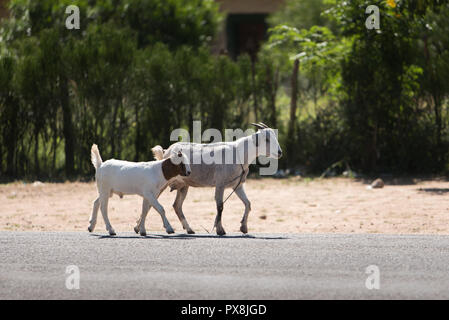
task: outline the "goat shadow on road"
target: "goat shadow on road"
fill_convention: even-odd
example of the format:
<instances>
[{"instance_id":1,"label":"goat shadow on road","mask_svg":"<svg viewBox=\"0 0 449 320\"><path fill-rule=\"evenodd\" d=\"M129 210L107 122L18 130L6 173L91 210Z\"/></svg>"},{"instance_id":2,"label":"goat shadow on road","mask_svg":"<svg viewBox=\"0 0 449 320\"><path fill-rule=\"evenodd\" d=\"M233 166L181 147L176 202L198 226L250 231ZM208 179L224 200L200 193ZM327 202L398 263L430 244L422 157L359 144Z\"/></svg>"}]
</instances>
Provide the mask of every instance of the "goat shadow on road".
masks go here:
<instances>
[{"instance_id":1,"label":"goat shadow on road","mask_svg":"<svg viewBox=\"0 0 449 320\"><path fill-rule=\"evenodd\" d=\"M418 191L420 192L424 192L436 195L443 195L447 193L449 193L449 188L419 188Z\"/></svg>"},{"instance_id":2,"label":"goat shadow on road","mask_svg":"<svg viewBox=\"0 0 449 320\"><path fill-rule=\"evenodd\" d=\"M176 234L172 235L154 234L148 234L145 236L136 235L122 236L116 235L116 236L96 234L89 235L98 239L140 239L144 240L146 239L182 240L207 239L207 238L214 239L237 239L260 240L285 240L289 239L288 237L278 236L268 236L244 235L227 235L223 236L208 234Z\"/></svg>"}]
</instances>

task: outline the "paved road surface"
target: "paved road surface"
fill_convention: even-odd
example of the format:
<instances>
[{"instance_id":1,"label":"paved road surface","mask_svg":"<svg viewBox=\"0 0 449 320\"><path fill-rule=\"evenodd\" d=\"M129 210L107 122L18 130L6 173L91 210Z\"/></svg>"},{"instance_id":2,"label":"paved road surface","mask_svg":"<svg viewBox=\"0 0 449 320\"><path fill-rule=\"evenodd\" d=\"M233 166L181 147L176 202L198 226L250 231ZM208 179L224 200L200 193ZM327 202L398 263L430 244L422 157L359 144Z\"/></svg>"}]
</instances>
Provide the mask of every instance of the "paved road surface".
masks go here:
<instances>
[{"instance_id":1,"label":"paved road surface","mask_svg":"<svg viewBox=\"0 0 449 320\"><path fill-rule=\"evenodd\" d=\"M286 235L255 234L247 237L236 234L220 237L213 235L153 234L143 238L131 233L122 233L115 237L77 232L0 232L0 299L194 299L398 299L402 298L449 299L449 236L345 235ZM70 290L66 289L66 268L70 265L77 265L80 271L80 290ZM368 265L377 265L380 271L380 290L368 290L365 285L368 276L365 272Z\"/></svg>"}]
</instances>

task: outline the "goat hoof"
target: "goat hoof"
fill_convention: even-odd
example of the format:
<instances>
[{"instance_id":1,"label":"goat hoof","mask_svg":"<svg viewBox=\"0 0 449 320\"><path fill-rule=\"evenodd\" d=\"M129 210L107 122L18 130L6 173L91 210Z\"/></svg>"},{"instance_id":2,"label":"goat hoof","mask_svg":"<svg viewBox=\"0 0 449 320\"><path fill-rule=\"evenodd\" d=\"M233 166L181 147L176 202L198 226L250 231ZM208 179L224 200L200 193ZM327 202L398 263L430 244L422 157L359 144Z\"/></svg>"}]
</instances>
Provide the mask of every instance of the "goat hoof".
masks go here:
<instances>
[{"instance_id":1,"label":"goat hoof","mask_svg":"<svg viewBox=\"0 0 449 320\"><path fill-rule=\"evenodd\" d=\"M140 234L142 237L146 237L147 233L146 235L146 232L140 232Z\"/></svg>"},{"instance_id":2,"label":"goat hoof","mask_svg":"<svg viewBox=\"0 0 449 320\"><path fill-rule=\"evenodd\" d=\"M194 234L196 233L192 230L190 229L186 231L188 232L186 233L190 234Z\"/></svg>"},{"instance_id":3,"label":"goat hoof","mask_svg":"<svg viewBox=\"0 0 449 320\"><path fill-rule=\"evenodd\" d=\"M111 231L109 232L110 236L116 236L116 232L115 231Z\"/></svg>"},{"instance_id":4,"label":"goat hoof","mask_svg":"<svg viewBox=\"0 0 449 320\"><path fill-rule=\"evenodd\" d=\"M173 229L170 229L166 230L167 234L173 234L175 231Z\"/></svg>"},{"instance_id":5,"label":"goat hoof","mask_svg":"<svg viewBox=\"0 0 449 320\"><path fill-rule=\"evenodd\" d=\"M222 236L224 236L226 233L224 229L217 229L217 235Z\"/></svg>"},{"instance_id":6,"label":"goat hoof","mask_svg":"<svg viewBox=\"0 0 449 320\"><path fill-rule=\"evenodd\" d=\"M241 226L240 229L241 232L245 234L249 233L248 232L248 230L247 226Z\"/></svg>"},{"instance_id":7,"label":"goat hoof","mask_svg":"<svg viewBox=\"0 0 449 320\"><path fill-rule=\"evenodd\" d=\"M139 234L139 228L138 227L134 227L134 230L136 234Z\"/></svg>"},{"instance_id":8,"label":"goat hoof","mask_svg":"<svg viewBox=\"0 0 449 320\"><path fill-rule=\"evenodd\" d=\"M88 228L88 232L91 232L89 233L93 232L93 228L89 227Z\"/></svg>"}]
</instances>

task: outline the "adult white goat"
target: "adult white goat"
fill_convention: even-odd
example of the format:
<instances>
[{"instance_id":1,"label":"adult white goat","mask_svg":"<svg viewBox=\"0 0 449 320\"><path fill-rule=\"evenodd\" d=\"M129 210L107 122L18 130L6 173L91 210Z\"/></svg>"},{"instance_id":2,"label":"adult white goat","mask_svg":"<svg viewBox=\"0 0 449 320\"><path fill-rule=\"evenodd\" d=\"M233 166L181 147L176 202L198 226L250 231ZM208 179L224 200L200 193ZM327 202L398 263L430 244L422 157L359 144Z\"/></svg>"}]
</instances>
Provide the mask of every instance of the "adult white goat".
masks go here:
<instances>
[{"instance_id":1,"label":"adult white goat","mask_svg":"<svg viewBox=\"0 0 449 320\"><path fill-rule=\"evenodd\" d=\"M264 156L277 159L282 156L282 152L275 134L274 130L262 123L254 124L259 130L259 131L249 136L230 142L206 144L200 144L179 142L171 145L166 151L161 146L157 146L152 149L155 158L159 160L168 158L173 151L179 150L188 155L191 164L192 174L188 177L177 177L170 182L170 186L172 190L177 189L177 194L176 199L173 205L175 211L185 230L190 234L194 233L187 222L182 210L182 205L186 197L187 193L189 187L215 187L215 197L217 208L217 214L215 222L216 231L218 235L224 235L225 231L221 223L221 219L223 208L223 197L225 188L234 188L236 194L245 205L245 211L241 223L240 231L244 233L248 233L247 222L249 213L251 209L251 205L246 195L243 184L249 171L249 165L259 156ZM227 161L219 163L206 163L202 160L211 154L226 155L233 155L231 163ZM201 163L196 163L197 158L201 160Z\"/></svg>"},{"instance_id":2,"label":"adult white goat","mask_svg":"<svg viewBox=\"0 0 449 320\"><path fill-rule=\"evenodd\" d=\"M109 222L107 208L108 204L108 200L114 193L122 197L126 194L136 194L143 197L142 213L134 230L144 236L146 235L145 224L145 218L152 205L161 216L166 233L171 233L175 232L166 218L164 209L157 199L166 186L169 180L179 175L184 176L190 175L191 170L187 156L180 151L172 154L165 160L160 161L142 162L131 162L112 159L103 162L96 144L91 147L91 161L96 170L96 180L99 196L94 202L92 214L89 221L88 231L92 232L96 225L98 210L100 207L106 227L110 235L117 235Z\"/></svg>"}]
</instances>

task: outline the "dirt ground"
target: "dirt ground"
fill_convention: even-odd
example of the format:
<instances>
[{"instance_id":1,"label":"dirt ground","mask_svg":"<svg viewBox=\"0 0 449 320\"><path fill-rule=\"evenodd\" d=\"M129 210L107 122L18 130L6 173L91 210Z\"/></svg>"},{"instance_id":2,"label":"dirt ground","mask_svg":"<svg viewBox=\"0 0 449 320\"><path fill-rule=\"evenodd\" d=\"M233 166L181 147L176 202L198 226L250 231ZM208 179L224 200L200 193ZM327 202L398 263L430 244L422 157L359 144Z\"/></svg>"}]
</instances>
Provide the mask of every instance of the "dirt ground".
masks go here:
<instances>
[{"instance_id":1,"label":"dirt ground","mask_svg":"<svg viewBox=\"0 0 449 320\"><path fill-rule=\"evenodd\" d=\"M348 178L312 179L293 178L287 179L250 179L246 184L247 195L253 205L248 224L249 232L280 233L374 233L397 234L449 234L449 182L437 179L431 180L408 179L407 183L394 181L387 183L383 189L368 189L366 183ZM43 231L87 231L88 221L97 192L95 184L78 182L70 183L30 183L16 182L10 184L0 185L0 230ZM189 223L196 232L204 233L212 228L215 216L214 190L210 188L190 188L184 207L184 212ZM115 196L109 200L109 218L116 232L132 231L141 209L141 198L137 196L126 196L122 199ZM226 232L239 232L240 222L244 209L244 204L233 194L225 205L223 216L223 224ZM177 232L185 233L172 207L176 192L171 193L167 190L160 196L160 201L166 210L168 219ZM147 231L164 231L160 215L152 208L146 222ZM105 232L103 219L99 212L96 232ZM232 191L228 189L225 193L225 197Z\"/></svg>"}]
</instances>

